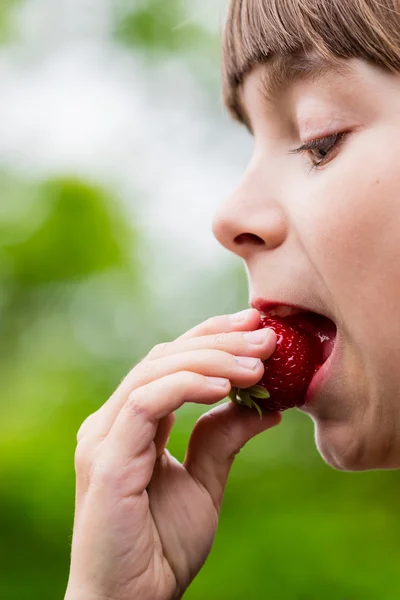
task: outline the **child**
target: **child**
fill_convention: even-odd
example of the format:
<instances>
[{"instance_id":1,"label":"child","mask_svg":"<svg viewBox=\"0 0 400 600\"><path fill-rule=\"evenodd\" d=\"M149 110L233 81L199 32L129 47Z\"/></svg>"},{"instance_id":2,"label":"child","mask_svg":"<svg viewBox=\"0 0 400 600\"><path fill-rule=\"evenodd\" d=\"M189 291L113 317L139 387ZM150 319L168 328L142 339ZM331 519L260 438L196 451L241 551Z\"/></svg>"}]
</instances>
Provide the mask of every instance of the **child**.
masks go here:
<instances>
[{"instance_id":1,"label":"child","mask_svg":"<svg viewBox=\"0 0 400 600\"><path fill-rule=\"evenodd\" d=\"M400 144L400 4L395 0L339 0L233 0L230 5L224 40L223 65L224 96L231 115L246 125L254 137L254 154L239 186L217 213L213 230L219 242L246 261L252 305L267 312L274 304L295 307L324 315L336 323L337 332L332 354L309 402L302 408L314 420L318 450L331 466L345 470L400 468L400 413L398 406L400 347L400 272L400 178L398 163ZM70 575L66 600L167 600L180 599L206 559L213 542L226 481L235 456L250 438L280 423L280 413L265 414L260 421L258 413L227 402L202 416L194 428L183 466L165 450L175 412L185 401L210 405L226 397L232 386L247 388L258 382L264 372L262 362L273 354L278 337L270 329L259 330L260 313L255 307L238 315L214 317L170 343L157 346L129 374L109 400L80 427L76 457L76 507Z\"/></svg>"}]
</instances>

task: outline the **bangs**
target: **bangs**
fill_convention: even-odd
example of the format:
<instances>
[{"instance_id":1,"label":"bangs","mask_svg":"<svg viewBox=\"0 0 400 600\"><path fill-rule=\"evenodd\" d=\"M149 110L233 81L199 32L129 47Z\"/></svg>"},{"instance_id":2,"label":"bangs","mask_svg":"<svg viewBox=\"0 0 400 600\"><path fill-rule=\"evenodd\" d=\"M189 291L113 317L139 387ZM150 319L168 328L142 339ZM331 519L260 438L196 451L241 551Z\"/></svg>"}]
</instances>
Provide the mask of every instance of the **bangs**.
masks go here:
<instances>
[{"instance_id":1,"label":"bangs","mask_svg":"<svg viewBox=\"0 0 400 600\"><path fill-rule=\"evenodd\" d=\"M323 61L340 64L340 59L360 58L391 71L400 73L400 21L399 0L308 0L231 0L229 7L223 38L222 71L223 93L225 105L233 118L247 124L240 106L238 92L246 74L257 64L274 62L274 87L279 86L279 80L284 81L287 70L291 68L292 57L297 56L296 64L301 66L301 57L314 56Z\"/></svg>"}]
</instances>

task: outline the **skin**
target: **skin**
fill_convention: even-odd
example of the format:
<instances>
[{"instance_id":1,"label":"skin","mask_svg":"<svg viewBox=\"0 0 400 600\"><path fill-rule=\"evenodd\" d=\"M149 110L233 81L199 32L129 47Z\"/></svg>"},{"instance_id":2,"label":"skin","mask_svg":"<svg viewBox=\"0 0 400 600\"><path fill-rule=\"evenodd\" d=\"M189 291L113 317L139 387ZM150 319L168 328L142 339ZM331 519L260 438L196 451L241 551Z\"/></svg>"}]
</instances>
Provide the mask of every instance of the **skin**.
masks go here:
<instances>
[{"instance_id":1,"label":"skin","mask_svg":"<svg viewBox=\"0 0 400 600\"><path fill-rule=\"evenodd\" d=\"M69 600L172 600L180 598L205 561L211 549L217 529L219 513L228 476L236 455L249 439L280 423L280 414L264 415L261 421L257 413L228 402L205 413L197 422L191 435L184 463L180 464L165 448L174 420L174 412L187 401L211 405L225 398L233 385L243 387L254 385L261 378L264 368L262 362L271 356L276 346L276 335L267 329L259 331L260 313L252 308L238 319L227 315L212 318L191 330L173 342L157 346L132 370L109 400L83 423L79 431L75 460L76 476L76 504L69 583L65 598ZM251 340L247 334L254 331L261 339ZM224 379L222 387L208 377Z\"/></svg>"},{"instance_id":2,"label":"skin","mask_svg":"<svg viewBox=\"0 0 400 600\"><path fill-rule=\"evenodd\" d=\"M358 59L352 59L350 75L330 73L318 81L293 83L274 106L266 106L260 83L264 66L255 67L244 82L242 98L254 136L254 151L247 169L236 189L220 208L214 220L214 232L220 243L243 259L247 269L251 299L261 297L286 304L298 305L326 315L335 321L338 331L335 352L327 377L312 404L304 409L314 421L318 449L327 463L340 470L400 468L400 420L399 401L400 375L400 302L400 170L398 166L400 146L400 78ZM327 158L324 164L311 170L312 163L318 163L332 143L300 155L287 153L306 141L348 131L347 137Z\"/></svg>"}]
</instances>

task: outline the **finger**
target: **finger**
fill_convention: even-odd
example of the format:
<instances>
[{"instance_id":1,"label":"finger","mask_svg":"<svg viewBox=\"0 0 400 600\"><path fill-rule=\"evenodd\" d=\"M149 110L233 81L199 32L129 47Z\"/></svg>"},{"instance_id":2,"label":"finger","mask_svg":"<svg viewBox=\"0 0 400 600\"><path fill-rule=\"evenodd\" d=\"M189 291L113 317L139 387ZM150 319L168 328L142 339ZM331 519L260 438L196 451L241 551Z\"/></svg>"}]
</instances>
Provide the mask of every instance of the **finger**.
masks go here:
<instances>
[{"instance_id":1,"label":"finger","mask_svg":"<svg viewBox=\"0 0 400 600\"><path fill-rule=\"evenodd\" d=\"M218 511L220 508L228 476L235 457L243 446L254 436L280 423L282 417L280 413L263 413L262 420L257 412L242 407L230 402L213 409L201 417L196 424L189 441L188 448L184 463L186 469L209 493Z\"/></svg>"},{"instance_id":2,"label":"finger","mask_svg":"<svg viewBox=\"0 0 400 600\"><path fill-rule=\"evenodd\" d=\"M194 350L169 356L153 361L145 361L136 366L128 375L111 397L99 410L96 422L92 422L92 436L103 438L108 433L129 395L135 390L148 384L153 381L181 371L188 371L198 373L202 375L228 378L236 387L247 388L257 383L262 377L264 370L263 363L255 357L234 357L229 353L217 350ZM275 347L275 343L272 339L269 353L272 354Z\"/></svg>"},{"instance_id":3,"label":"finger","mask_svg":"<svg viewBox=\"0 0 400 600\"><path fill-rule=\"evenodd\" d=\"M154 442L156 447L156 460L160 457L166 448L172 429L176 419L175 413L171 413L171 414L167 416L160 420L158 425L157 432L154 438Z\"/></svg>"},{"instance_id":4,"label":"finger","mask_svg":"<svg viewBox=\"0 0 400 600\"><path fill-rule=\"evenodd\" d=\"M156 458L156 453L153 442L156 434L159 421L176 410L186 402L209 404L215 403L226 397L231 388L229 381L210 379L197 373L179 372L154 381L147 385L139 388L132 393L118 415L108 435L103 442L97 455L98 467L93 470L92 480L100 487L104 484L108 487L113 478L118 478L119 495L132 496L142 493L150 482ZM121 472L124 476L121 482Z\"/></svg>"},{"instance_id":5,"label":"finger","mask_svg":"<svg viewBox=\"0 0 400 600\"><path fill-rule=\"evenodd\" d=\"M78 441L84 436L90 435L94 438L102 440L107 434L129 391L133 389L132 379L152 352L155 356L162 357L171 353L177 353L187 350L183 347L177 346L172 349L171 343L160 344L142 361L132 369L112 395L100 408L83 423L78 433ZM260 314L257 309L248 309L239 313L213 317L190 330L174 341L181 343L186 340L190 340L200 336L215 335L237 331L253 331L259 326ZM261 356L264 361L269 356ZM243 355L242 349L237 355ZM254 349L249 355L254 356ZM166 375L165 371L160 376Z\"/></svg>"},{"instance_id":6,"label":"finger","mask_svg":"<svg viewBox=\"0 0 400 600\"><path fill-rule=\"evenodd\" d=\"M252 330L258 328L260 321L260 314L258 310L251 308L236 314L211 317L211 318L189 330L178 338L176 339L180 340L194 338L219 333L226 333L236 331Z\"/></svg>"},{"instance_id":7,"label":"finger","mask_svg":"<svg viewBox=\"0 0 400 600\"><path fill-rule=\"evenodd\" d=\"M264 354L259 353L264 350L266 359L271 353L272 342L276 343L277 337L275 332L272 329L264 328L253 331L221 333L186 339L179 339L172 342L158 345L153 348L147 356L145 360L156 360L173 354L195 350L218 349L239 356L254 356L264 359Z\"/></svg>"}]
</instances>

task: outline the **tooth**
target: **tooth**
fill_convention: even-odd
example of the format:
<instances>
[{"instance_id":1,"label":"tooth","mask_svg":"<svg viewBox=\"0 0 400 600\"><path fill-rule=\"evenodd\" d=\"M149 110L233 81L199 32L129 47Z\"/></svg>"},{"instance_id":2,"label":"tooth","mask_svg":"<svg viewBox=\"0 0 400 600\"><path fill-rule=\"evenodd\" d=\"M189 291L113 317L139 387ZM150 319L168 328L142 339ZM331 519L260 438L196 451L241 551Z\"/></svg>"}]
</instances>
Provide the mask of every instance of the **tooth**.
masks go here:
<instances>
[{"instance_id":1,"label":"tooth","mask_svg":"<svg viewBox=\"0 0 400 600\"><path fill-rule=\"evenodd\" d=\"M264 314L266 313L261 313L262 317L269 316L275 316L284 317L301 312L301 310L296 308L283 305L280 306L275 308L268 311L268 315Z\"/></svg>"}]
</instances>

